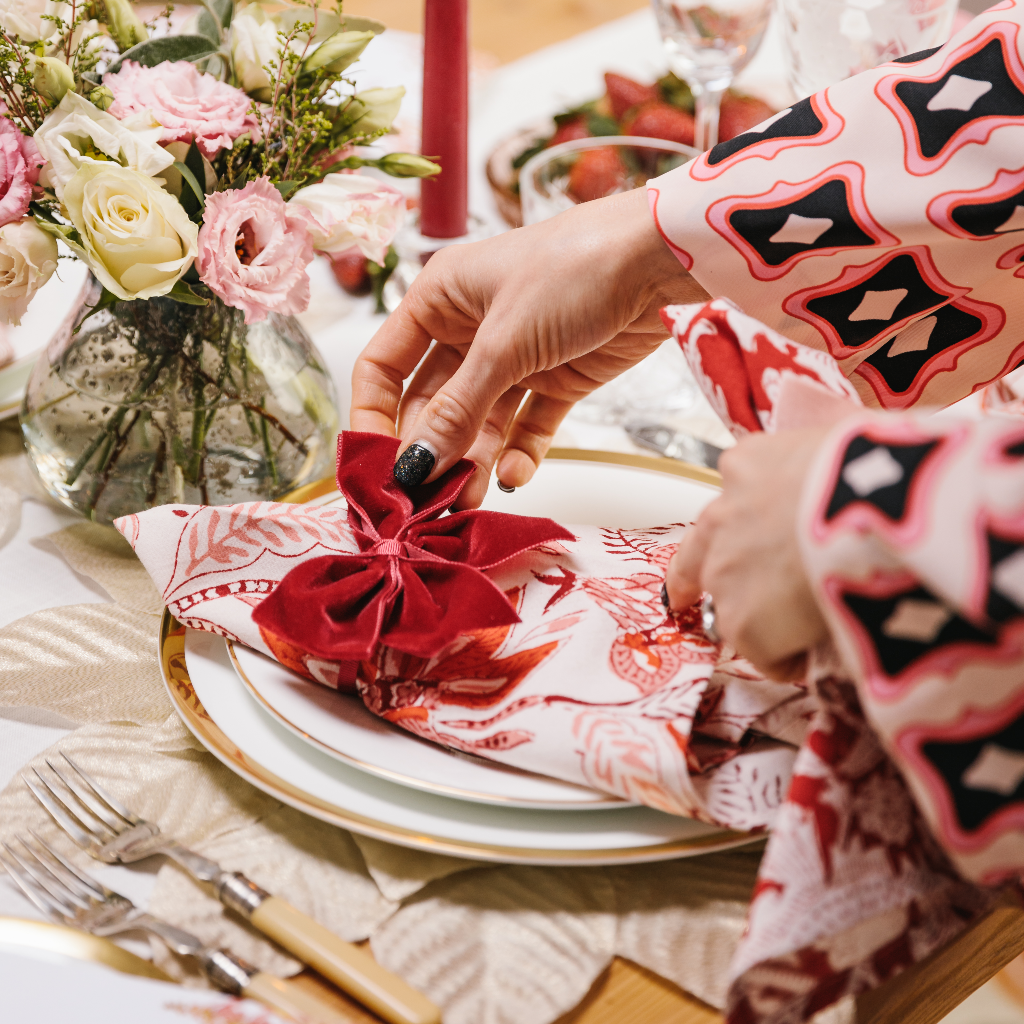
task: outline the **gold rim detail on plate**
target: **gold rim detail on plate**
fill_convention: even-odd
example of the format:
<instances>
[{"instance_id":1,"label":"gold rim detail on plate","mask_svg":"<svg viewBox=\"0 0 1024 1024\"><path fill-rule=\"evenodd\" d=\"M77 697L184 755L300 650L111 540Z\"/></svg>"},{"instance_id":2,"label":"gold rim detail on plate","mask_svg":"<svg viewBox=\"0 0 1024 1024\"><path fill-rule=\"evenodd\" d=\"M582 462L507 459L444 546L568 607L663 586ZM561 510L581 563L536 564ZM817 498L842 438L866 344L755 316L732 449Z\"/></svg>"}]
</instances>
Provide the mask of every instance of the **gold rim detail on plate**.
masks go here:
<instances>
[{"instance_id":1,"label":"gold rim detail on plate","mask_svg":"<svg viewBox=\"0 0 1024 1024\"><path fill-rule=\"evenodd\" d=\"M18 948L40 950L106 966L125 974L139 976L167 982L172 981L161 969L110 941L70 927L28 919L0 917L0 946L9 947L16 952Z\"/></svg>"},{"instance_id":2,"label":"gold rim detail on plate","mask_svg":"<svg viewBox=\"0 0 1024 1024\"><path fill-rule=\"evenodd\" d=\"M158 642L161 673L177 714L201 743L227 767L263 791L305 813L339 827L386 841L431 852L491 862L582 865L588 862L608 864L610 856L618 864L665 860L706 848L722 849L757 842L764 837L726 830L702 836L643 846L605 849L540 849L528 847L510 847L435 836L372 819L305 792L274 773L237 747L206 712L191 683L185 659L185 628L164 608ZM610 463L690 478L710 485L720 485L720 475L715 471L670 459L618 453L572 449L551 449L546 457L554 459ZM336 482L330 478L298 488L278 501L308 502L336 490Z\"/></svg>"},{"instance_id":3,"label":"gold rim detail on plate","mask_svg":"<svg viewBox=\"0 0 1024 1024\"><path fill-rule=\"evenodd\" d=\"M606 794L602 800L595 800L584 806L567 807L566 802L537 800L525 801L515 797L504 797L485 794L440 783L425 784L419 779L366 762L313 737L267 701L248 677L238 660L233 642L226 641L229 655L236 673L254 699L275 719L306 742L340 761L376 777L423 792L495 806L518 806L524 809L583 811L603 809L616 809L635 805L620 798ZM498 762L484 762L488 765L527 775L537 774ZM413 741L446 748L402 730L403 734ZM538 774L538 778L549 778Z\"/></svg>"}]
</instances>

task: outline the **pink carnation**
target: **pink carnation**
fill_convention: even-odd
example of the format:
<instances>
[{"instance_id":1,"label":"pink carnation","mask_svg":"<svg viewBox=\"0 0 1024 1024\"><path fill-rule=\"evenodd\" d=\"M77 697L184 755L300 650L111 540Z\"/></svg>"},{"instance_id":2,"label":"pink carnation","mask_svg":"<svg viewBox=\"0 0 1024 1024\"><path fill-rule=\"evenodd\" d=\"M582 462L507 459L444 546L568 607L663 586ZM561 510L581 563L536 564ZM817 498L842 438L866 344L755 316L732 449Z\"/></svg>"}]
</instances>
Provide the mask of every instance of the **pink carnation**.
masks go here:
<instances>
[{"instance_id":1,"label":"pink carnation","mask_svg":"<svg viewBox=\"0 0 1024 1024\"><path fill-rule=\"evenodd\" d=\"M149 110L163 127L160 142L165 143L177 141L191 143L193 139L204 156L211 160L219 150L230 147L235 139L249 131L255 140L259 135L258 124L251 112L252 101L244 92L198 70L188 61L164 62L154 67L144 67L133 61L125 61L117 73L104 75L104 83L115 95L108 112L119 120Z\"/></svg>"},{"instance_id":2,"label":"pink carnation","mask_svg":"<svg viewBox=\"0 0 1024 1024\"><path fill-rule=\"evenodd\" d=\"M19 220L27 213L33 190L33 186L37 183L41 166L44 162L33 139L25 135L8 119L0 117L0 226Z\"/></svg>"},{"instance_id":3,"label":"pink carnation","mask_svg":"<svg viewBox=\"0 0 1024 1024\"><path fill-rule=\"evenodd\" d=\"M202 281L227 304L244 310L246 324L262 320L270 313L295 314L305 311L310 301L310 283L306 270L314 255L311 231L315 226L312 215L305 208L287 205L277 190L265 176L238 189L207 195L203 221L198 238L198 269Z\"/></svg>"}]
</instances>

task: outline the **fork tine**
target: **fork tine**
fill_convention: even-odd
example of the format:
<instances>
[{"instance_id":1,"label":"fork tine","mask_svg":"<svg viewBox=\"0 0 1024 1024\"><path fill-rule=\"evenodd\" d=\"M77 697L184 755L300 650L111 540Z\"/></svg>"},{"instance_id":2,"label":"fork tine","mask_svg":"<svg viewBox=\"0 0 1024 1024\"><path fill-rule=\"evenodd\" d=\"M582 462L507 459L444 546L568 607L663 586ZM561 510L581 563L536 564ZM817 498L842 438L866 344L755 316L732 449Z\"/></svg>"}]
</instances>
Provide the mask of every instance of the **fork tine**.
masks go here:
<instances>
[{"instance_id":1,"label":"fork tine","mask_svg":"<svg viewBox=\"0 0 1024 1024\"><path fill-rule=\"evenodd\" d=\"M29 832L46 857L50 858L61 868L80 883L89 894L101 899L105 899L114 894L97 880L87 873L78 869L49 844L42 839L35 831L30 829ZM23 837L18 837L23 845L27 845Z\"/></svg>"},{"instance_id":2,"label":"fork tine","mask_svg":"<svg viewBox=\"0 0 1024 1024\"><path fill-rule=\"evenodd\" d=\"M43 777L33 768L37 777L46 790L42 789L26 775L21 776L32 793L39 802L48 812L57 824L80 846L87 849L100 846L105 838L96 835L63 804Z\"/></svg>"},{"instance_id":3,"label":"fork tine","mask_svg":"<svg viewBox=\"0 0 1024 1024\"><path fill-rule=\"evenodd\" d=\"M47 757L46 762L50 768L61 780L72 794L83 804L92 815L103 823L116 835L126 828L127 824L120 820L105 807L102 801L96 799L88 789L66 773Z\"/></svg>"},{"instance_id":4,"label":"fork tine","mask_svg":"<svg viewBox=\"0 0 1024 1024\"><path fill-rule=\"evenodd\" d=\"M113 797L75 763L69 755L61 751L61 755L87 786L116 813L131 825L141 824L143 820L136 815Z\"/></svg>"},{"instance_id":5,"label":"fork tine","mask_svg":"<svg viewBox=\"0 0 1024 1024\"><path fill-rule=\"evenodd\" d=\"M11 867L7 858L0 854L0 864L24 895L46 916L64 921L70 916L47 895L24 879L19 871Z\"/></svg>"},{"instance_id":6,"label":"fork tine","mask_svg":"<svg viewBox=\"0 0 1024 1024\"><path fill-rule=\"evenodd\" d=\"M82 909L88 909L90 904L70 890L67 886L45 869L45 867L32 852L26 848L31 859L27 860L5 841L1 844L9 855L32 879L37 885L61 907L64 912L70 913L68 902Z\"/></svg>"},{"instance_id":7,"label":"fork tine","mask_svg":"<svg viewBox=\"0 0 1024 1024\"><path fill-rule=\"evenodd\" d=\"M35 845L30 845L22 835L17 837L22 846L31 851L49 872L84 899L105 899L105 893L100 885L86 875L75 869L36 833L30 830Z\"/></svg>"}]
</instances>

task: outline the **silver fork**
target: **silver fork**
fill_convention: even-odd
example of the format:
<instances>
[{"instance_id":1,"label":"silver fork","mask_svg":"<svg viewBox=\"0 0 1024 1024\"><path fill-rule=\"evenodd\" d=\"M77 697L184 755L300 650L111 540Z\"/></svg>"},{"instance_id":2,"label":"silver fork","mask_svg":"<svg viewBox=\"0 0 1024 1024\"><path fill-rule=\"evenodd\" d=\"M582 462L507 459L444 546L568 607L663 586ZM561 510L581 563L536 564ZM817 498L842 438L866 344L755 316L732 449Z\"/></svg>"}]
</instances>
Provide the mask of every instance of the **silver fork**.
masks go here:
<instances>
[{"instance_id":1,"label":"silver fork","mask_svg":"<svg viewBox=\"0 0 1024 1024\"><path fill-rule=\"evenodd\" d=\"M86 774L68 755L62 753L63 767L48 758L46 763L66 789L62 789L33 767L36 778L22 776L34 796L70 838L93 857L107 863L130 864L155 855L168 855L199 881L211 884L218 899L305 963L309 965L392 1024L441 1024L440 1009L399 977L383 969L367 953L342 939L280 898L273 896L239 873L225 872L220 866L161 833L158 826L135 815Z\"/></svg>"},{"instance_id":2,"label":"silver fork","mask_svg":"<svg viewBox=\"0 0 1024 1024\"><path fill-rule=\"evenodd\" d=\"M58 922L104 937L142 930L156 935L175 953L196 960L207 978L218 988L229 993L253 998L294 1020L339 1024L347 1020L311 995L290 983L259 971L226 950L209 948L193 935L136 907L128 898L108 888L94 878L76 868L32 830L32 843L20 836L16 838L17 847L4 840L0 863L26 897L44 914Z\"/></svg>"}]
</instances>

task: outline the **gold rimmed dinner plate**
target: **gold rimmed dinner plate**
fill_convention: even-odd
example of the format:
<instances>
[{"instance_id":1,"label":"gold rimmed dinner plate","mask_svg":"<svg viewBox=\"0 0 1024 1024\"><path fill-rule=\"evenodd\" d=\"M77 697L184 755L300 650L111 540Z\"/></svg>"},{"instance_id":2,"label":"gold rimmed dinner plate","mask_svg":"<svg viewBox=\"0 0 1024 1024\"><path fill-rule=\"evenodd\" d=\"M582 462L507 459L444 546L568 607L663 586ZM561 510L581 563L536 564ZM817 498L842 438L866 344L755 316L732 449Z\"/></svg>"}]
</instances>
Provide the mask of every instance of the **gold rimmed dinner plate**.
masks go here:
<instances>
[{"instance_id":1,"label":"gold rimmed dinner plate","mask_svg":"<svg viewBox=\"0 0 1024 1024\"><path fill-rule=\"evenodd\" d=\"M161 969L110 941L70 927L39 921L10 917L0 917L0 947L15 953L40 954L52 957L62 957L104 965L125 974L140 976L163 981L171 980Z\"/></svg>"},{"instance_id":2,"label":"gold rimmed dinner plate","mask_svg":"<svg viewBox=\"0 0 1024 1024\"><path fill-rule=\"evenodd\" d=\"M160 639L161 662L168 691L185 724L214 755L253 784L294 807L349 830L405 846L479 860L541 864L600 864L633 863L674 858L742 845L756 838L643 807L625 805L610 809L559 812L472 803L423 792L365 773L330 757L286 729L255 701L234 670L225 640L211 634L187 631L165 612ZM544 514L567 521L579 521L581 502L589 503L597 521L625 527L691 518L715 495L716 473L668 460L561 450L531 487L487 504L524 515ZM332 481L307 488L295 497L310 501L331 493ZM691 481L692 487L666 486L666 472L678 482Z\"/></svg>"}]
</instances>

